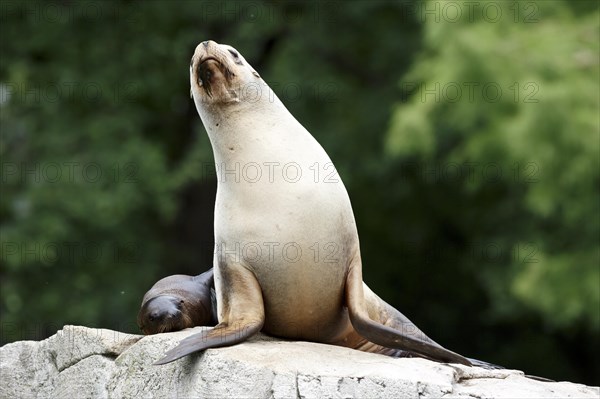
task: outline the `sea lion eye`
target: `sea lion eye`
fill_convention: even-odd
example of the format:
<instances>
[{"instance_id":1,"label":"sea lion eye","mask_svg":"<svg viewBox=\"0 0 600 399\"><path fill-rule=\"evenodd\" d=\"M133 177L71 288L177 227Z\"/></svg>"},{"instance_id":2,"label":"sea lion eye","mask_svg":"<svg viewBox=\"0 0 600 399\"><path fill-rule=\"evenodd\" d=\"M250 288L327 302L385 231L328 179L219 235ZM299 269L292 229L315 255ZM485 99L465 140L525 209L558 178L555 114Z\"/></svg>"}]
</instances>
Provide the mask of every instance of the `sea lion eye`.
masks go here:
<instances>
[{"instance_id":1,"label":"sea lion eye","mask_svg":"<svg viewBox=\"0 0 600 399\"><path fill-rule=\"evenodd\" d=\"M238 54L237 51L230 49L227 50L233 55L234 59L234 63L237 65L243 65L243 63Z\"/></svg>"}]
</instances>

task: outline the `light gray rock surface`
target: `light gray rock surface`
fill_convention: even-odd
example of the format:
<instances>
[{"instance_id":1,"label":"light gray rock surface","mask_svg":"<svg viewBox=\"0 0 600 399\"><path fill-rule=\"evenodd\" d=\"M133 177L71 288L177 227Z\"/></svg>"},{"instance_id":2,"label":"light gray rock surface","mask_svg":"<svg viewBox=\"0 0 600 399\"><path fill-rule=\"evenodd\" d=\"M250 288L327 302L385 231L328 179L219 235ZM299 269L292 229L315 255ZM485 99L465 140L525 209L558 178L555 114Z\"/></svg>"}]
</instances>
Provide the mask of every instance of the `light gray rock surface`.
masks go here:
<instances>
[{"instance_id":1,"label":"light gray rock surface","mask_svg":"<svg viewBox=\"0 0 600 399\"><path fill-rule=\"evenodd\" d=\"M260 335L245 343L225 348L212 349L163 366L152 366L153 362L184 337L202 330L198 328L174 333L149 336L129 335L115 331L66 325L63 330L42 342L22 341L0 347L0 398L188 398L192 397L313 398L331 397L340 398L431 398L600 398L600 388L565 382L542 382L526 378L522 372L514 370L489 370L437 363L422 359L398 359L322 344L276 340Z\"/></svg>"}]
</instances>

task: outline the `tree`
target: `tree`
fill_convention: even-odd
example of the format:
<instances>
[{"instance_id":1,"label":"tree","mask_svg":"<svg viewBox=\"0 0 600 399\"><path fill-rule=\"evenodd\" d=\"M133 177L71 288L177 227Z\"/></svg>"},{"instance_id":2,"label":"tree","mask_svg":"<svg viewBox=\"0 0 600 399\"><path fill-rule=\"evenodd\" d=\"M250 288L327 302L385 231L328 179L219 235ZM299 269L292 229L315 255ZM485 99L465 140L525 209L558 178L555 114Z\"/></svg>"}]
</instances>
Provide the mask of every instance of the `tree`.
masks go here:
<instances>
[{"instance_id":1,"label":"tree","mask_svg":"<svg viewBox=\"0 0 600 399\"><path fill-rule=\"evenodd\" d=\"M451 185L452 197L462 198L451 223L459 228L463 241L474 244L463 253L463 261L488 289L494 318L511 320L528 311L537 313L549 329L573 336L577 330L596 335L600 327L600 271L599 246L600 228L599 107L599 15L597 6L572 9L564 2L483 2L472 13L448 14L438 22L426 20L424 52L401 83L408 101L396 107L387 142L390 154L403 160L410 159L435 171L444 185ZM467 2L460 5L467 9Z\"/></svg>"},{"instance_id":2,"label":"tree","mask_svg":"<svg viewBox=\"0 0 600 399\"><path fill-rule=\"evenodd\" d=\"M193 1L149 2L89 1L75 2L0 2L0 155L2 159L0 289L1 343L22 339L42 339L68 323L139 332L134 322L143 293L159 278L174 273L196 274L211 267L215 178L211 174L212 152L189 93L188 63L196 45L207 38L234 45L272 87L285 104L329 153L348 189L359 228L365 280L378 293L444 346L471 356L555 378L596 382L593 305L597 302L593 285L594 240L598 231L594 216L594 160L597 101L597 41L588 37L598 29L596 2L533 2L500 4L505 18L495 24L486 23L494 9L480 2L477 20L451 22L456 2ZM453 82L479 82L476 99L451 101ZM418 101L422 86L430 91L437 81L446 91L438 101ZM561 273L576 257L589 285L586 292L574 273ZM577 290L566 308L557 310L565 300L551 295L552 289ZM481 92L483 83L496 82L503 90L501 100L492 103L493 85ZM530 25L512 23L516 6L520 19L535 16L539 22ZM509 256L524 260L534 248L538 263L518 265ZM492 162L505 174L493 183ZM544 149L562 148L561 158L552 158ZM547 286L534 292L530 287L539 281ZM554 353L551 361L535 354ZM515 144L514 137L536 151ZM464 168L452 176L454 163ZM539 103L524 103L530 95ZM570 128L583 133L566 135ZM469 87L459 86L467 96Z\"/></svg>"}]
</instances>

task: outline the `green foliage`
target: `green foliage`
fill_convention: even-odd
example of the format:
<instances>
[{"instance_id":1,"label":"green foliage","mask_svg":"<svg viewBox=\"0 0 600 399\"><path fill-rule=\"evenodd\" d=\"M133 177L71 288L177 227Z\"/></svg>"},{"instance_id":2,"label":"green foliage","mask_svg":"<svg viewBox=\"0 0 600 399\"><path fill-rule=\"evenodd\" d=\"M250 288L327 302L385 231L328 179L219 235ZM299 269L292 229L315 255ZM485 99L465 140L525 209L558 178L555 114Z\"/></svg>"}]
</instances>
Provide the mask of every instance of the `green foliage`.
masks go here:
<instances>
[{"instance_id":1,"label":"green foliage","mask_svg":"<svg viewBox=\"0 0 600 399\"><path fill-rule=\"evenodd\" d=\"M488 205L490 213L499 206L520 207L527 217L512 221L512 230L507 237L497 237L492 225L502 223L502 214L491 220L488 236L506 240L512 251L523 245L519 238L532 244L533 256L525 262L517 256L488 276L490 285L504 284L514 295L515 302L504 310L526 305L544 313L547 323L563 327L581 319L595 331L600 330L599 247L600 224L598 218L600 169L598 164L600 123L598 118L600 73L598 32L600 19L597 10L581 17L572 16L565 4L554 1L536 4L540 16L519 22L505 18L493 23L481 18L425 25L426 55L415 64L406 78L417 86L408 103L398 107L393 117L388 140L390 152L400 155L417 154L426 162L433 160L458 164L494 165L494 169L504 174L502 182L510 190L523 190L523 198L514 196L499 197ZM486 182L479 179L467 180L457 189L472 192L480 190ZM500 3L503 15L510 15L516 3Z\"/></svg>"},{"instance_id":2,"label":"green foliage","mask_svg":"<svg viewBox=\"0 0 600 399\"><path fill-rule=\"evenodd\" d=\"M142 294L161 276L176 273L197 273L210 267L214 184L207 167L213 155L189 94L188 64L197 43L208 38L235 45L256 66L298 117L314 128L333 154L351 153L352 149L337 145L341 131L361 132L363 127L375 124L382 133L387 117L381 111L361 119L358 111L379 97L375 91L360 102L341 102L344 95L355 96L363 89L354 73L369 73L358 68L339 79L337 75L362 56L377 62L377 69L386 69L385 54L365 41L355 48L347 48L360 33L354 31L368 14L381 17L380 37L393 27L403 5L359 3L340 12L335 4L316 3L177 2L165 8L165 2L90 1L58 4L33 1L2 3L1 16L2 36L0 68L3 101L1 107L2 198L0 202L2 245L2 342L45 337L67 322L138 332L134 322ZM390 41L389 50L409 54L416 44ZM332 106L328 118L317 118L324 106ZM416 23L398 30L414 36ZM336 35L339 20L344 21L346 35ZM354 119L343 122L350 106L355 108ZM339 161L341 168L348 168L352 161ZM378 140L371 141L372 153L378 148ZM398 64L389 69L399 77ZM308 60L305 54L319 54Z\"/></svg>"},{"instance_id":3,"label":"green foliage","mask_svg":"<svg viewBox=\"0 0 600 399\"><path fill-rule=\"evenodd\" d=\"M159 277L179 273L198 273L209 268L212 260L212 225L215 181L209 172L213 154L189 93L188 65L195 46L206 38L233 45L252 63L287 106L327 150L349 190L359 228L365 280L383 298L396 306L439 342L460 353L555 378L597 383L598 280L598 8L596 2L488 2L502 8L502 18L492 23L480 4L471 19L466 11L455 21L447 2L356 1L352 2L90 1L74 2L2 1L0 12L0 154L2 161L0 289L1 342L44 338L68 322L138 333L134 321L142 295ZM454 100L451 83L457 83L463 94ZM496 86L502 88L502 97L494 100Z\"/></svg>"},{"instance_id":4,"label":"green foliage","mask_svg":"<svg viewBox=\"0 0 600 399\"><path fill-rule=\"evenodd\" d=\"M51 9L44 3L3 3L3 34L14 39L2 43L1 79L11 99L1 107L2 138L0 151L2 158L2 266L6 277L2 279L3 321L11 326L3 339L38 337L66 323L97 325L110 324L131 331L131 310L138 304L142 287L150 285L159 271L161 248L160 226L172 220L176 209L165 144L160 140L147 115L163 105L152 103L147 80L160 81L160 68L144 72L144 58L132 51L115 66L113 61L120 56L119 37L126 35L132 24L121 23L104 32L103 37L111 46L93 46L101 31L101 25L88 20L88 11L100 10L110 22L117 14L130 15L131 10L119 3L82 3ZM138 273L131 267L136 264L143 265L145 274ZM29 336L15 336L24 325ZM139 281L140 287L130 285L131 280ZM103 296L93 295L97 290L104 292Z\"/></svg>"}]
</instances>

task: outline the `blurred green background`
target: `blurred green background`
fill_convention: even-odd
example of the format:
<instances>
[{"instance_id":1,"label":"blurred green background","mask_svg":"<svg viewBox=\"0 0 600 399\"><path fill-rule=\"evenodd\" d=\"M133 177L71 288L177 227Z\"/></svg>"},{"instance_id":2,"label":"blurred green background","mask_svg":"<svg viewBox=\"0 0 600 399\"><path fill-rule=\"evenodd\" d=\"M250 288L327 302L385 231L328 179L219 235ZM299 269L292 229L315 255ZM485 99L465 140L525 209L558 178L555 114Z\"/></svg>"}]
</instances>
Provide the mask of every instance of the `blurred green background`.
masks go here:
<instances>
[{"instance_id":1,"label":"blurred green background","mask_svg":"<svg viewBox=\"0 0 600 399\"><path fill-rule=\"evenodd\" d=\"M48 337L67 323L138 333L134 320L143 294L158 278L175 273L196 274L211 267L213 210L216 181L211 173L212 151L189 94L188 63L197 43L209 39L235 46L261 74L288 107L329 153L348 189L358 223L366 282L381 296L403 312L435 340L460 353L546 377L600 385L600 355L599 41L600 17L597 1L348 1L257 1L235 2L172 1L0 1L0 154L2 159L0 343Z\"/></svg>"}]
</instances>

